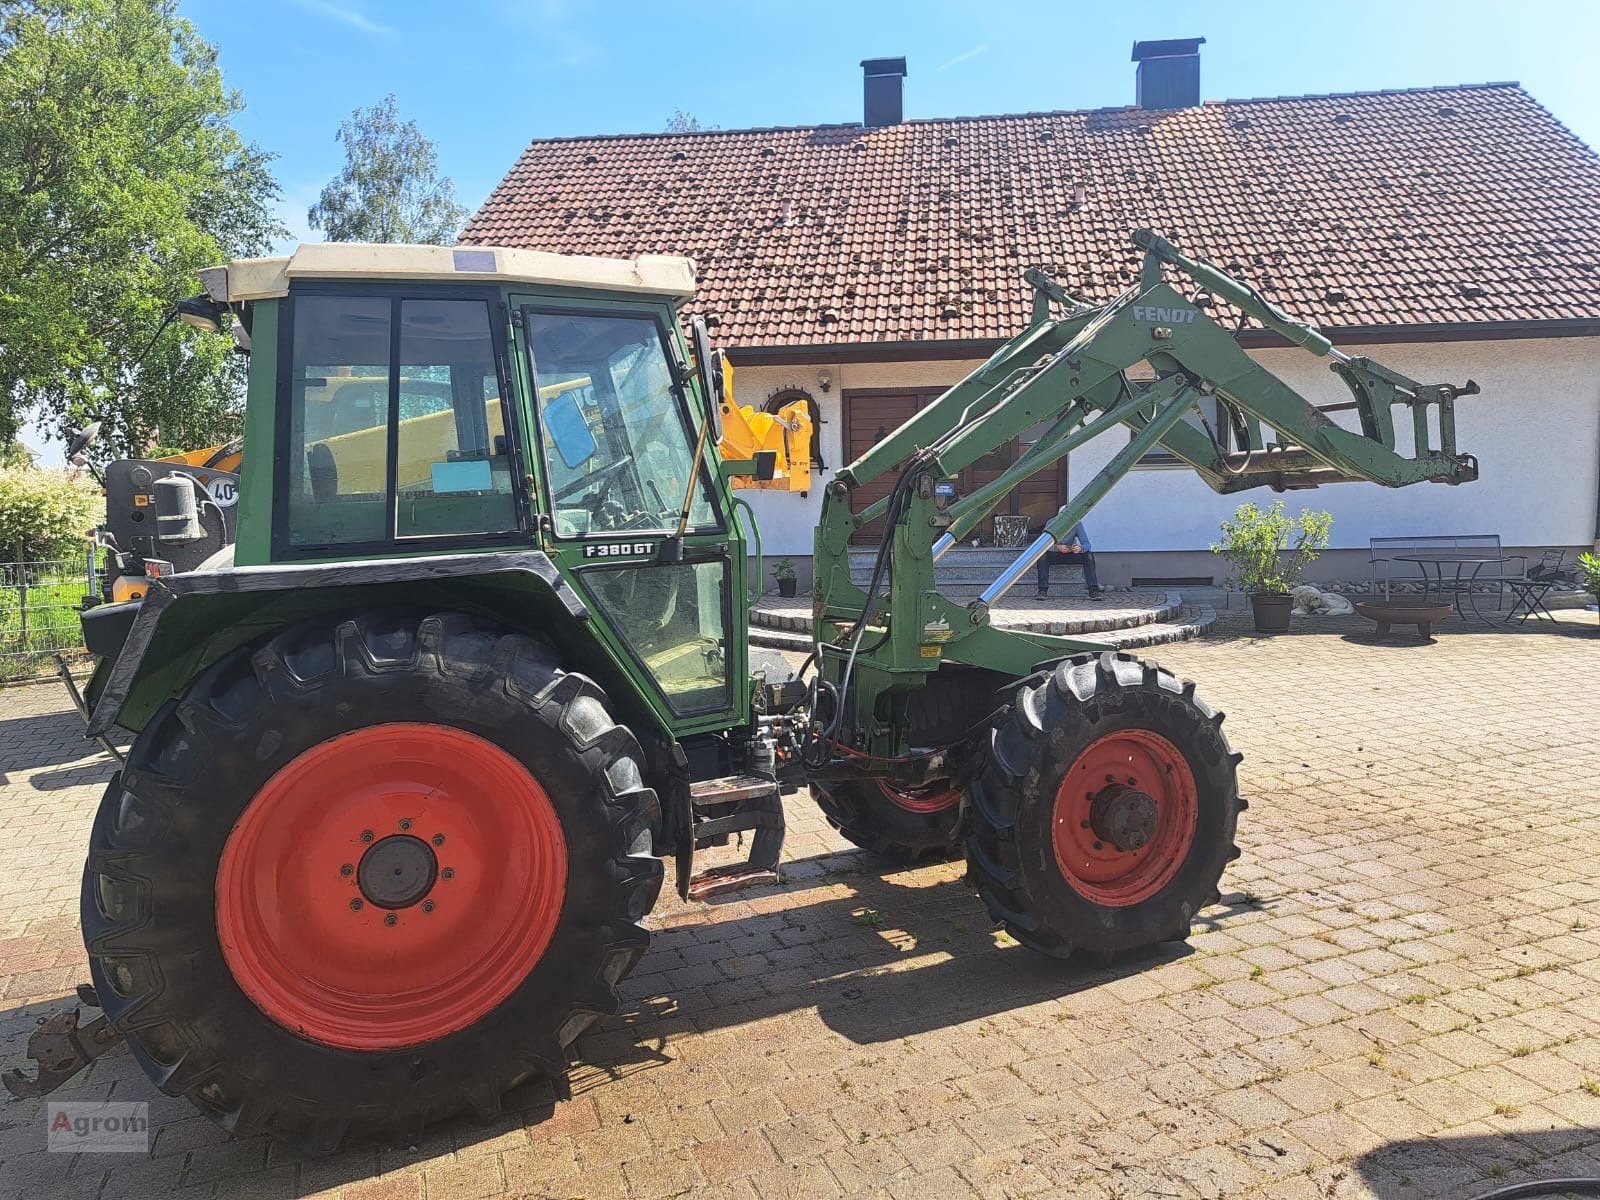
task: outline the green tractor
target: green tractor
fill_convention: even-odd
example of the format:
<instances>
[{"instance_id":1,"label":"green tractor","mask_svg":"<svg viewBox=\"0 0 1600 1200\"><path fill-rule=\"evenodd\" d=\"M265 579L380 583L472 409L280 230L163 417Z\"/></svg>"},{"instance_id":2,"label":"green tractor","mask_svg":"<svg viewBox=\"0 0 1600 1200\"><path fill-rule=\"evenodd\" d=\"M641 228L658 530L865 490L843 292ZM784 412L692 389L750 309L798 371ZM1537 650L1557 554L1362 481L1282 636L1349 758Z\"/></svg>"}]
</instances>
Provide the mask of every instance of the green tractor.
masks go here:
<instances>
[{"instance_id":1,"label":"green tractor","mask_svg":"<svg viewBox=\"0 0 1600 1200\"><path fill-rule=\"evenodd\" d=\"M668 856L685 897L778 878L785 784L807 784L832 822L855 843L902 859L961 852L990 912L1025 944L1050 955L1113 955L1186 935L1235 851L1238 757L1191 683L1094 643L997 628L989 608L1144 453L1165 447L1221 490L1369 479L1392 485L1475 476L1453 434L1453 387L1420 384L1339 351L1235 281L1142 232L1143 276L1109 305L1085 306L1036 273L1034 322L968 378L826 484L816 551L814 653L798 674L749 649L747 543L733 482L790 486L810 454L739 450L729 368L677 311L693 294L693 263L669 256L617 261L488 248L317 246L209 271L187 318L230 325L251 357L241 473L189 462L119 464L108 479L107 600L82 614L97 667L82 699L92 736L135 735L94 821L81 905L95 1000L154 1081L240 1134L260 1130L324 1151L352 1132L400 1138L463 1108L488 1118L521 1080L562 1071L573 1039L618 1006L617 984L643 955ZM941 597L932 564L1021 480L1109 429L1132 438L977 601ZM1184 271L1213 295L1324 356L1352 387L1359 428L1340 426L1252 362L1206 312L1163 280ZM961 498L946 485L970 462L1042 421L1048 431L994 483ZM850 580L848 539L872 519L883 527L869 587ZM749 835L749 861L695 873L695 851ZM1395 453L1392 405L1417 412L1414 456ZM1223 405L1229 441L1188 415L1202 395ZM880 476L893 484L877 504L853 506L854 490Z\"/></svg>"}]
</instances>

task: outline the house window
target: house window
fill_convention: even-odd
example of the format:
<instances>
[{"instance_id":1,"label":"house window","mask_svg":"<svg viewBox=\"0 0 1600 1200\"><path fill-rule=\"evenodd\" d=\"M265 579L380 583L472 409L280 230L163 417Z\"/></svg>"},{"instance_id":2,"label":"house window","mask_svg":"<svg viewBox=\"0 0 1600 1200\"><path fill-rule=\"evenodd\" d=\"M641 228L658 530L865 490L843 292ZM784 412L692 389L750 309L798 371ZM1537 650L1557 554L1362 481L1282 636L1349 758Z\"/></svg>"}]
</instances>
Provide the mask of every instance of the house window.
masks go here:
<instances>
[{"instance_id":1,"label":"house window","mask_svg":"<svg viewBox=\"0 0 1600 1200\"><path fill-rule=\"evenodd\" d=\"M821 447L821 427L822 421L819 408L814 398L802 389L785 389L770 397L764 404L764 411L770 414L776 414L784 407L797 401L804 401L812 425L811 448L811 465L814 472L825 469Z\"/></svg>"}]
</instances>

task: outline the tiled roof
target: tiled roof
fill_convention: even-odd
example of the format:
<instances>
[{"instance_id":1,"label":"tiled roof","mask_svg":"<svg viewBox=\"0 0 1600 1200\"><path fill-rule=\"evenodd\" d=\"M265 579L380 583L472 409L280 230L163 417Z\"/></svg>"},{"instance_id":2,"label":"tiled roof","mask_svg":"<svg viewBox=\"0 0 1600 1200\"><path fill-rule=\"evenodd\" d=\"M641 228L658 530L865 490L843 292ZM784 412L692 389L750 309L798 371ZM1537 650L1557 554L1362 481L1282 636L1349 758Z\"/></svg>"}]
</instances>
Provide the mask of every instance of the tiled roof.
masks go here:
<instances>
[{"instance_id":1,"label":"tiled roof","mask_svg":"<svg viewBox=\"0 0 1600 1200\"><path fill-rule=\"evenodd\" d=\"M1514 83L1339 95L1215 102L1176 111L1124 109L913 121L876 129L845 125L533 141L468 225L462 241L592 254L682 253L696 258L702 286L697 301L722 345L737 347L1007 337L1026 323L1030 302L1023 269L1039 265L1085 299L1106 300L1134 280L1140 260L1127 232L1144 225L1254 283L1291 313L1326 327L1600 318L1600 159Z\"/></svg>"}]
</instances>

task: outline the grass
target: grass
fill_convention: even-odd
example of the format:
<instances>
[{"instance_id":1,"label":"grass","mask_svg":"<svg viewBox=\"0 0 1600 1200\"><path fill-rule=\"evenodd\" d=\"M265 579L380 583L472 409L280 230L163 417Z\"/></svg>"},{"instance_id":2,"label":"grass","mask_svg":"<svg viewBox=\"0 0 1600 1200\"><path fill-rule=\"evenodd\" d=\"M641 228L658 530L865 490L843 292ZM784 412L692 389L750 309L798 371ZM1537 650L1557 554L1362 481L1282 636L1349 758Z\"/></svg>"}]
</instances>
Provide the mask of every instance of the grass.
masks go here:
<instances>
[{"instance_id":1,"label":"grass","mask_svg":"<svg viewBox=\"0 0 1600 1200\"><path fill-rule=\"evenodd\" d=\"M1585 1079L1581 1085L1584 1091L1592 1096L1600 1097L1600 1081L1592 1079Z\"/></svg>"},{"instance_id":2,"label":"grass","mask_svg":"<svg viewBox=\"0 0 1600 1200\"><path fill-rule=\"evenodd\" d=\"M1520 1114L1520 1108L1514 1104L1502 1102L1495 1105L1493 1111L1495 1116L1511 1117Z\"/></svg>"}]
</instances>

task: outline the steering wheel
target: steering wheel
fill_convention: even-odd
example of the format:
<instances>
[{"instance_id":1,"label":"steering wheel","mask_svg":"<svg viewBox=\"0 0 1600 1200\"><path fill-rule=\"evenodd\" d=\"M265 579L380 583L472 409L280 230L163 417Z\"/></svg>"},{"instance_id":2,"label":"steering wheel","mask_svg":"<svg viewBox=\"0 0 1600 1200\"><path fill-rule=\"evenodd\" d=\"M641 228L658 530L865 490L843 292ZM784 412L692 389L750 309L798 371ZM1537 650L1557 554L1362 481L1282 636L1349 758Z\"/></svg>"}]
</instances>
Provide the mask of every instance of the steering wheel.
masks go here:
<instances>
[{"instance_id":1,"label":"steering wheel","mask_svg":"<svg viewBox=\"0 0 1600 1200\"><path fill-rule=\"evenodd\" d=\"M552 499L557 501L568 498L592 484L598 482L604 483L600 493L601 499L609 488L610 478L633 461L632 455L628 455L585 475L562 488L552 493Z\"/></svg>"}]
</instances>

